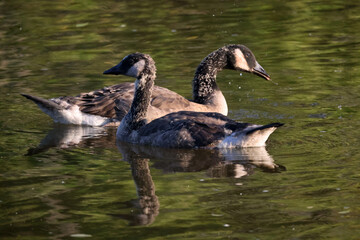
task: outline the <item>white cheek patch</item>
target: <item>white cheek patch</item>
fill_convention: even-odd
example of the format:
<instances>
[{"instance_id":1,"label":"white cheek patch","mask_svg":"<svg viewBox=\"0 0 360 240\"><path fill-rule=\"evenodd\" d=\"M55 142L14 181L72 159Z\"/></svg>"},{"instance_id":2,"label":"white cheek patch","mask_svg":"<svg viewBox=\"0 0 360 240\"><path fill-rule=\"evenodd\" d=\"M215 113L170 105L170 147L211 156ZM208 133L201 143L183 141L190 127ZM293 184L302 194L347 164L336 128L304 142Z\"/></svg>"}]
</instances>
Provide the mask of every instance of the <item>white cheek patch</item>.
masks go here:
<instances>
[{"instance_id":1,"label":"white cheek patch","mask_svg":"<svg viewBox=\"0 0 360 240\"><path fill-rule=\"evenodd\" d=\"M143 70L145 66L145 60L141 60L139 61L135 64L127 71L126 75L137 78L140 72L143 71Z\"/></svg>"},{"instance_id":2,"label":"white cheek patch","mask_svg":"<svg viewBox=\"0 0 360 240\"><path fill-rule=\"evenodd\" d=\"M250 69L246 60L241 50L239 49L235 49L235 53L234 51L235 57L235 67L242 69L246 71L250 71Z\"/></svg>"}]
</instances>

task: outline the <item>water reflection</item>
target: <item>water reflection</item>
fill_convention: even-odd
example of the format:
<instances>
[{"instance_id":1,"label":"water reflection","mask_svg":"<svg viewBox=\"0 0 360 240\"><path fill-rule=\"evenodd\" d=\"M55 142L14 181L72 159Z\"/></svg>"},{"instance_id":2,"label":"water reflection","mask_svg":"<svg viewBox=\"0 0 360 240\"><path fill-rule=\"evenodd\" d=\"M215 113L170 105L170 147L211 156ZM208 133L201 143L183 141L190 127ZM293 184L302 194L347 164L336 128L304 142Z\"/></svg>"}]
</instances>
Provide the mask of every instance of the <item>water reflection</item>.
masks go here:
<instances>
[{"instance_id":1,"label":"water reflection","mask_svg":"<svg viewBox=\"0 0 360 240\"><path fill-rule=\"evenodd\" d=\"M129 221L131 226L146 225L153 223L156 217L159 213L159 209L160 205L157 197L155 193L155 186L150 172L149 163L148 159L144 158L143 156L131 151L126 151L124 156L126 157L124 160L128 161L131 167L132 176L135 184L138 198L136 200L131 202L132 207L136 208L138 211L127 214L110 214L113 216Z\"/></svg>"},{"instance_id":2,"label":"water reflection","mask_svg":"<svg viewBox=\"0 0 360 240\"><path fill-rule=\"evenodd\" d=\"M147 159L151 159L153 163L152 167L161 169L165 172L184 172L207 171L208 176L213 177L229 177L240 178L253 173L255 168L259 168L265 171L276 172L286 169L285 167L277 165L268 153L265 148L227 149L210 150L202 149L169 149L137 145L117 141L117 146L123 157L123 161L128 161L131 167L132 174L137 190L138 198L134 206L138 208L138 213L125 215L114 215L130 221L130 225L140 225L151 224L155 219L159 212L160 205L157 197L155 193L155 185L152 179Z\"/></svg>"},{"instance_id":3,"label":"water reflection","mask_svg":"<svg viewBox=\"0 0 360 240\"><path fill-rule=\"evenodd\" d=\"M123 157L123 160L128 161L131 166L132 175L137 188L138 198L135 205L139 213L132 215L116 215L122 218L129 220L131 225L140 225L149 224L153 222L158 214L160 205L157 197L155 193L155 185L152 179L147 159L151 159L153 163L152 167L161 169L165 172L185 172L206 171L209 177L227 177L240 178L254 173L254 168L259 168L264 171L275 172L285 171L285 167L275 164L273 159L268 153L264 147L258 148L230 149L167 149L148 146L136 145L118 141L117 146Z\"/></svg>"},{"instance_id":4,"label":"water reflection","mask_svg":"<svg viewBox=\"0 0 360 240\"><path fill-rule=\"evenodd\" d=\"M273 159L264 147L232 149L170 149L147 146L136 145L118 141L116 144L125 161L129 162L132 167L133 175L136 184L138 175L135 167L141 162L146 162L148 158L152 160L152 167L160 169L165 173L180 172L193 172L206 171L208 176L217 178L226 177L240 178L254 173L254 169L258 168L267 172L278 172L286 170L282 165L275 164ZM115 128L108 128L68 125L56 125L47 134L37 147L29 149L27 155L32 155L37 154L52 148L59 148L64 149L74 147L88 147L92 146L108 148L114 148L116 140L115 132ZM143 168L149 168L143 163Z\"/></svg>"},{"instance_id":5,"label":"water reflection","mask_svg":"<svg viewBox=\"0 0 360 240\"><path fill-rule=\"evenodd\" d=\"M85 144L89 145L89 141L88 143L87 140L91 141L97 139L98 141L100 137L108 136L108 133L105 128L100 127L82 126L71 125L55 124L53 129L50 130L45 137L39 144L37 147L29 149L26 155L32 155L40 153L46 151L51 148L68 148L72 146L79 146ZM104 138L103 140L107 141L109 138ZM110 140L113 140L112 137Z\"/></svg>"},{"instance_id":6,"label":"water reflection","mask_svg":"<svg viewBox=\"0 0 360 240\"><path fill-rule=\"evenodd\" d=\"M78 223L64 221L72 216L65 213L69 208L64 204L62 200L58 199L59 194L64 194L70 191L65 189L64 190L58 191L56 195L54 196L49 195L45 195L40 198L42 202L44 202L49 208L48 215L45 219L46 223L52 226L57 226L57 232L49 232L51 239L62 239L67 236L71 236L74 234L78 233L81 228Z\"/></svg>"},{"instance_id":7,"label":"water reflection","mask_svg":"<svg viewBox=\"0 0 360 240\"><path fill-rule=\"evenodd\" d=\"M56 124L47 134L37 147L29 149L27 155L33 155L47 150L51 148L59 148L63 149L73 147L86 147L93 146L110 148L115 146L115 142L125 161L131 162L133 159L144 158L153 160L153 167L161 169L166 173L173 172L194 172L207 170L210 177L239 177L251 174L253 168L259 168L264 171L275 172L286 169L282 166L277 165L264 147L250 148L226 149L171 149L131 144L123 142L116 141L115 128L107 128Z\"/></svg>"},{"instance_id":8,"label":"water reflection","mask_svg":"<svg viewBox=\"0 0 360 240\"><path fill-rule=\"evenodd\" d=\"M233 177L238 178L252 174L254 168L258 168L268 172L278 172L286 169L285 167L275 164L273 159L268 153L264 147L231 149L172 149L160 148L148 146L136 145L118 141L117 146L125 160L129 159L132 155L142 156L151 159L153 163L152 167L163 170L165 173L174 172L190 172L207 171L209 177Z\"/></svg>"},{"instance_id":9,"label":"water reflection","mask_svg":"<svg viewBox=\"0 0 360 240\"><path fill-rule=\"evenodd\" d=\"M155 184L152 178L149 163L151 163L151 168L161 169L164 173L185 172L197 172L204 171L210 178L221 178L226 177L237 178L241 178L255 173L255 169L260 169L267 172L280 172L285 170L285 167L276 164L264 147L254 148L232 149L170 149L147 146L136 145L123 142L116 142L115 128L98 128L84 126L56 125L48 133L36 148L32 148L28 150L28 155L36 154L54 147L64 149L94 146L106 148L113 148L117 147L122 156L122 160L128 162L130 166L133 180L136 187L137 196L136 200L121 202L126 206L135 210L128 213L109 213L110 216L128 221L130 226L148 225L154 222L159 213L160 205L158 198L155 191ZM63 209L55 199L45 198L42 200L54 209ZM49 222L56 221L65 217L60 215L55 211L49 218Z\"/></svg>"}]
</instances>

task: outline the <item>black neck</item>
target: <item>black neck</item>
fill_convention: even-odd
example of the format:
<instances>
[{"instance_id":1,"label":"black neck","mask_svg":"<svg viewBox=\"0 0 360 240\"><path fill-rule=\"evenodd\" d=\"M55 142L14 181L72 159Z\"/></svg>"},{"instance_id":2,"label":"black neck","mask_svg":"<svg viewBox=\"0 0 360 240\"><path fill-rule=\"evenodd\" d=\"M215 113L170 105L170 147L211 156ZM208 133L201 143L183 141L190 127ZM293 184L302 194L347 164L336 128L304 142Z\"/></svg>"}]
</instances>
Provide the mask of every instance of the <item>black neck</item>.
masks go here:
<instances>
[{"instance_id":1,"label":"black neck","mask_svg":"<svg viewBox=\"0 0 360 240\"><path fill-rule=\"evenodd\" d=\"M196 71L193 82L193 100L198 103L203 104L207 102L211 98L214 91L219 89L216 83L216 77L217 73L226 67L228 59L227 58L227 48L220 48L210 54L201 62Z\"/></svg>"},{"instance_id":2,"label":"black neck","mask_svg":"<svg viewBox=\"0 0 360 240\"><path fill-rule=\"evenodd\" d=\"M150 74L148 75L143 75L138 78L135 87L135 92L133 101L131 107L129 111L125 117L129 130L137 130L141 127L146 124L146 118L147 112L150 102L152 89L154 84L155 74Z\"/></svg>"}]
</instances>

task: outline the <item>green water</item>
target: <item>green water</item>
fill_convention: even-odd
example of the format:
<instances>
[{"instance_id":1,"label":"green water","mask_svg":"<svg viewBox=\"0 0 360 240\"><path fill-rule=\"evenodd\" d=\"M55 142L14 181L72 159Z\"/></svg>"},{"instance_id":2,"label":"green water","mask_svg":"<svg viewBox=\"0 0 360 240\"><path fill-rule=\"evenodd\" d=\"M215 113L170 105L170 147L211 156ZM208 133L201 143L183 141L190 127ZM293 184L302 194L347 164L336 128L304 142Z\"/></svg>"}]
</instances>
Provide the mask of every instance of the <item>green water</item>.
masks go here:
<instances>
[{"instance_id":1,"label":"green water","mask_svg":"<svg viewBox=\"0 0 360 240\"><path fill-rule=\"evenodd\" d=\"M360 139L360 83L360 1L257 1L90 1L0 0L0 239L71 239L77 237L86 237L96 239L360 239ZM169 88L191 99L191 82L196 66L210 52L229 43L245 44L253 51L258 61L278 85L263 80L254 75L225 70L218 74L217 82L227 99L229 107L229 117L239 121L258 123L283 122L284 126L271 135L266 149L223 151L190 151L154 149L115 143L115 129L101 129L57 126L31 102L21 97L18 93L26 93L48 98L90 91L105 86L133 80L122 76L103 76L102 72L120 61L125 55L137 51L150 54L156 62L158 71L156 84Z\"/></svg>"}]
</instances>

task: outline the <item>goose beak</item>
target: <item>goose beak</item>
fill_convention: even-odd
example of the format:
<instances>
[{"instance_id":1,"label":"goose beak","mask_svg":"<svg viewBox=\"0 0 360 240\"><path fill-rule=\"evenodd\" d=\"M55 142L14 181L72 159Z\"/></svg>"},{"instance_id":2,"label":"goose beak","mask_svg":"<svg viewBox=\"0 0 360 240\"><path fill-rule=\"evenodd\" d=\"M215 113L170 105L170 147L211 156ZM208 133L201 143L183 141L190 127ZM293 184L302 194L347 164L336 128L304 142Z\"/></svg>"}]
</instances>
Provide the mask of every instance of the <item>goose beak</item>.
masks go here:
<instances>
[{"instance_id":1,"label":"goose beak","mask_svg":"<svg viewBox=\"0 0 360 240\"><path fill-rule=\"evenodd\" d=\"M121 66L121 63L103 72L103 74L107 74L116 75L123 74L121 70L119 69L121 69L120 64Z\"/></svg>"},{"instance_id":2,"label":"goose beak","mask_svg":"<svg viewBox=\"0 0 360 240\"><path fill-rule=\"evenodd\" d=\"M256 62L256 65L252 70L253 73L267 80L271 80L270 75L266 73L266 72L258 62Z\"/></svg>"}]
</instances>

